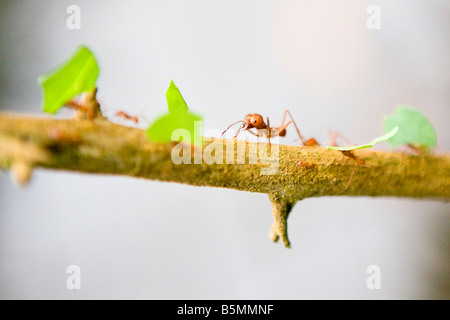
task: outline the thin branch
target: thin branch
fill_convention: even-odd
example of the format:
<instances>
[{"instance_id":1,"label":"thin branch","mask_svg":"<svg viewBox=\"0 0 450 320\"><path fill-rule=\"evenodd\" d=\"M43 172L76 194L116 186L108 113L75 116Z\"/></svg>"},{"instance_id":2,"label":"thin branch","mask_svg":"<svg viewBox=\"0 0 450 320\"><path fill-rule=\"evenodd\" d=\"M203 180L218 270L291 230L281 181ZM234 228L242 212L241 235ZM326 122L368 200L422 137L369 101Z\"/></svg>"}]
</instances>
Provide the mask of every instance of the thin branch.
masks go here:
<instances>
[{"instance_id":1,"label":"thin branch","mask_svg":"<svg viewBox=\"0 0 450 320\"><path fill-rule=\"evenodd\" d=\"M356 150L354 155L365 164L345 156L342 152L328 150L322 147L300 147L238 141L209 138L204 138L203 159L190 156L191 164L175 164L171 157L176 143L160 144L148 141L144 130L118 125L100 117L93 120L85 119L70 119L36 118L0 113L0 167L12 170L17 180L23 183L28 181L34 167L100 174L113 174L200 186L219 187L268 194L273 204L276 228L271 237L275 240L281 237L285 245L289 244L287 237L285 222L290 209L297 201L308 197L331 196L384 196L434 199L448 201L450 197L450 154L419 155L371 150ZM266 152L271 156L277 156L268 163L260 156ZM212 158L217 163L207 164ZM245 150L245 155L240 151Z\"/></svg>"}]
</instances>

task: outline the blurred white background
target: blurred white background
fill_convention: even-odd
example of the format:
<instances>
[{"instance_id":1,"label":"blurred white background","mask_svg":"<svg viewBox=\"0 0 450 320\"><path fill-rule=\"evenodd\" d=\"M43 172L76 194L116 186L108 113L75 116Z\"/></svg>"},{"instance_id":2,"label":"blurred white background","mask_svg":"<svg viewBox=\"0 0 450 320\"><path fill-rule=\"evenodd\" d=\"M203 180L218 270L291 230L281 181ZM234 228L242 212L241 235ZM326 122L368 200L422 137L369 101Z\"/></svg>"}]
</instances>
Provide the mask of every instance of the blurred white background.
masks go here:
<instances>
[{"instance_id":1,"label":"blurred white background","mask_svg":"<svg viewBox=\"0 0 450 320\"><path fill-rule=\"evenodd\" d=\"M398 103L408 103L424 112L436 127L440 151L449 151L450 95L450 3L445 0L402 0L392 1L328 0L314 1L286 0L122 1L0 0L0 109L14 112L40 114L41 93L35 79L67 58L79 44L87 44L96 55L101 66L98 94L106 110L124 110L132 114L143 112L150 120L166 110L165 91L172 77L192 110L203 115L205 128L223 129L246 114L256 112L270 117L273 124L280 122L283 110L289 107L304 134L326 142L326 130L339 130L352 141L364 143L381 134L383 115L392 113ZM290 251L269 241L268 232L272 223L270 203L267 196L222 189L204 188L119 177L95 176L38 170L27 188L19 190L12 185L7 172L0 172L0 298L62 299L95 298L182 299L382 299L450 298L450 206L440 202L399 199L330 197L304 200L296 205L289 219L289 233L293 247ZM81 266L81 290L68 290L66 268L70 265ZM66 7L74 4L81 8L81 30L68 30ZM381 10L381 30L369 30L366 25L368 5L378 5ZM370 264L381 267L381 290L369 290L366 284ZM291 129L285 143L296 143Z\"/></svg>"}]
</instances>

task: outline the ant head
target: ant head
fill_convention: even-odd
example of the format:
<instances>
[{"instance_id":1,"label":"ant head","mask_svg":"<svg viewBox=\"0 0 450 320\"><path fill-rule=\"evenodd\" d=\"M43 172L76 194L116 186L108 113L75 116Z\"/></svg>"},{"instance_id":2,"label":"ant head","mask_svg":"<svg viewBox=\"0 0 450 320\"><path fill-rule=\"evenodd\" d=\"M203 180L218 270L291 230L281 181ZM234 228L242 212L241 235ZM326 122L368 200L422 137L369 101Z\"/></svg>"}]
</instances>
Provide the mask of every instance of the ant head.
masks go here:
<instances>
[{"instance_id":1,"label":"ant head","mask_svg":"<svg viewBox=\"0 0 450 320\"><path fill-rule=\"evenodd\" d=\"M249 129L254 128L259 129L263 129L267 128L267 126L264 121L262 116L258 114L248 114L244 119L242 129L246 130Z\"/></svg>"}]
</instances>

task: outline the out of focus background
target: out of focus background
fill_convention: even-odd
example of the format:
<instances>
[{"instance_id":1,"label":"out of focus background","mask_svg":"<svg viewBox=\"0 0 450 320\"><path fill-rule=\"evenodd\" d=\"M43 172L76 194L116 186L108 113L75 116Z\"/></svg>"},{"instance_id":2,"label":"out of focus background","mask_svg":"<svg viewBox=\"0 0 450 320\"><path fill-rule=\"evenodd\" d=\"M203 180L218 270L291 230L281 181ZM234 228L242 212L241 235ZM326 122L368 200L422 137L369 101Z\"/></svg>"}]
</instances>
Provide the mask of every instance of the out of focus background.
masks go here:
<instances>
[{"instance_id":1,"label":"out of focus background","mask_svg":"<svg viewBox=\"0 0 450 320\"><path fill-rule=\"evenodd\" d=\"M104 109L112 112L122 110L152 119L166 110L165 93L171 78L177 84L191 109L204 116L204 128L222 130L248 113L256 112L269 117L274 125L280 123L284 109L290 109L303 133L326 143L328 130L338 130L352 141L364 143L381 134L383 115L392 113L398 104L407 103L419 109L430 118L437 131L439 150L450 151L450 2L445 0L399 0L395 1L327 0L253 0L132 1L0 0L0 107L2 111L40 115L41 92L35 79L63 61L81 44L89 45L100 63L99 96ZM268 233L272 223L271 206L267 196L222 189L204 188L111 176L96 176L37 170L30 185L23 189L14 188L7 172L0 172L0 299L323 299L450 299L450 207L448 203L404 199L331 197L303 200L296 205L289 219L289 233L293 247L290 251L269 241ZM66 284L70 264L81 268L81 290L69 290ZM81 12L80 30L67 28L67 7L77 5ZM379 266L382 288L369 290L367 267ZM282 143L299 144L292 129Z\"/></svg>"}]
</instances>

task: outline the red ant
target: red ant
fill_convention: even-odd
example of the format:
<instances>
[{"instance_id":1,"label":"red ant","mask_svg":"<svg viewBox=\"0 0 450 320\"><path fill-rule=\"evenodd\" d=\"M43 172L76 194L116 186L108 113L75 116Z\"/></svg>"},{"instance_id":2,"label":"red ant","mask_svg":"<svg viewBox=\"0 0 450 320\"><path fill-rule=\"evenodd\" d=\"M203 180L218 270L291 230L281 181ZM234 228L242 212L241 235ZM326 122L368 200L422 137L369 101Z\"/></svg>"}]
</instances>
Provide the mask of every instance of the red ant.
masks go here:
<instances>
[{"instance_id":1,"label":"red ant","mask_svg":"<svg viewBox=\"0 0 450 320\"><path fill-rule=\"evenodd\" d=\"M221 134L222 138L226 131L236 124L242 122L242 126L237 130L233 139L236 139L239 134L241 130L245 130L254 135L258 137L264 137L268 139L270 145L270 138L278 136L283 137L286 135L286 128L291 124L293 124L301 141L302 141L302 145L306 145L306 142L304 138L301 134L289 110L285 110L283 117L282 124L277 127L270 127L269 117L266 118L267 124L264 122L263 117L259 114L249 114L245 116L244 120L238 121L232 124ZM287 113L292 120L285 124L286 117ZM257 129L257 134L249 130L253 128Z\"/></svg>"},{"instance_id":2,"label":"red ant","mask_svg":"<svg viewBox=\"0 0 450 320\"><path fill-rule=\"evenodd\" d=\"M78 101L74 99L69 101L64 105L68 108L71 109L85 113L88 113L88 108L84 106Z\"/></svg>"},{"instance_id":3,"label":"red ant","mask_svg":"<svg viewBox=\"0 0 450 320\"><path fill-rule=\"evenodd\" d=\"M136 124L140 123L138 122L140 121L138 116L134 116L130 115L127 113L123 111L119 111L115 113L115 116L118 117L123 118L123 119L132 121Z\"/></svg>"},{"instance_id":4,"label":"red ant","mask_svg":"<svg viewBox=\"0 0 450 320\"><path fill-rule=\"evenodd\" d=\"M341 133L338 131L329 131L328 133L329 141L329 145L332 147L336 147L338 146L337 139L339 137L343 140L348 144L351 145L355 145Z\"/></svg>"},{"instance_id":5,"label":"red ant","mask_svg":"<svg viewBox=\"0 0 450 320\"><path fill-rule=\"evenodd\" d=\"M80 117L87 117L88 119L92 119L96 116L95 115L94 109L90 108L89 108L76 100L72 100L70 101L69 101L64 105L68 108L74 110L78 112L77 116Z\"/></svg>"},{"instance_id":6,"label":"red ant","mask_svg":"<svg viewBox=\"0 0 450 320\"><path fill-rule=\"evenodd\" d=\"M336 132L329 131L328 133L329 141L329 145L333 147L337 147L338 146L337 141L337 137L339 136L344 139L344 140L350 144L351 144L348 139L345 138L341 133L336 131ZM306 146L320 146L319 142L314 138L311 138L309 139L303 143Z\"/></svg>"},{"instance_id":7,"label":"red ant","mask_svg":"<svg viewBox=\"0 0 450 320\"><path fill-rule=\"evenodd\" d=\"M97 93L97 88L95 88L90 92L84 92L80 99L75 98L65 103L65 107L78 111L77 117L84 118L93 119L99 116L101 117L100 106L98 102L96 97Z\"/></svg>"},{"instance_id":8,"label":"red ant","mask_svg":"<svg viewBox=\"0 0 450 320\"><path fill-rule=\"evenodd\" d=\"M334 147L338 146L337 142L337 138L340 136L347 144L352 145L356 145L353 143L344 136L339 132L338 131L334 132L330 131L328 133L330 146ZM354 154L354 150L344 150L340 152L345 156L355 161L361 165L367 167L371 167L366 165L364 159L360 159Z\"/></svg>"}]
</instances>

